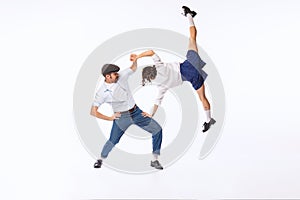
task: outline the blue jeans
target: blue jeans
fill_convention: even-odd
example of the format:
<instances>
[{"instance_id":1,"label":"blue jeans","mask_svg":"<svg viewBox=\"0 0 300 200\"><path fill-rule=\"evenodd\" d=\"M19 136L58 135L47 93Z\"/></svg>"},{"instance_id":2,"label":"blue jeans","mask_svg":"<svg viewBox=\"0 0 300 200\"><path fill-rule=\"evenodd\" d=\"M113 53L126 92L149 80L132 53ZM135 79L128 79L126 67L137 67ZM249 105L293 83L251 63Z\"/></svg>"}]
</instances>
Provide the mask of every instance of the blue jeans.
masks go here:
<instances>
[{"instance_id":1,"label":"blue jeans","mask_svg":"<svg viewBox=\"0 0 300 200\"><path fill-rule=\"evenodd\" d=\"M151 153L155 154L160 155L161 144L162 140L162 129L161 127L154 119L147 117L142 116L142 110L140 110L138 106L131 112L122 112L120 118L113 121L113 125L111 131L109 140L106 142L102 150L101 155L102 158L106 158L112 149L119 141L122 136L126 130L130 125L134 124L151 133L152 135L152 142L153 152Z\"/></svg>"}]
</instances>

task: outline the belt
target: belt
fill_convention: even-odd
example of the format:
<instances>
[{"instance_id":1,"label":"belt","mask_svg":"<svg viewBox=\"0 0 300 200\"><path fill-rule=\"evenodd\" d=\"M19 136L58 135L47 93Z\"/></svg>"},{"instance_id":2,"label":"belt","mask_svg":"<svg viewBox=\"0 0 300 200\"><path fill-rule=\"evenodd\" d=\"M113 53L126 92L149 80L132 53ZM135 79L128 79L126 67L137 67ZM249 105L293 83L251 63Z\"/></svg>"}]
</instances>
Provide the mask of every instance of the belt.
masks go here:
<instances>
[{"instance_id":1,"label":"belt","mask_svg":"<svg viewBox=\"0 0 300 200\"><path fill-rule=\"evenodd\" d=\"M136 109L137 105L136 104L132 107L134 108L132 108L127 111L120 112L123 113L130 112L130 113L134 111Z\"/></svg>"}]
</instances>

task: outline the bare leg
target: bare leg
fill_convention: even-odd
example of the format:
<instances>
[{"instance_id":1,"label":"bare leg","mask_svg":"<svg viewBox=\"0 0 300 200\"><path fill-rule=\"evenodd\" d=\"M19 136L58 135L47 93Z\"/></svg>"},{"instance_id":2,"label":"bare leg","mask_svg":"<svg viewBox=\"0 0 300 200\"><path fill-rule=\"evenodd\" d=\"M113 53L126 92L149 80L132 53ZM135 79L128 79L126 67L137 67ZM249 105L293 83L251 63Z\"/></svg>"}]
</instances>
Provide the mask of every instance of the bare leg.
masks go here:
<instances>
[{"instance_id":1,"label":"bare leg","mask_svg":"<svg viewBox=\"0 0 300 200\"><path fill-rule=\"evenodd\" d=\"M200 100L202 103L205 113L206 117L206 121L203 125L203 130L201 131L205 132L209 129L211 125L215 124L216 121L212 118L211 117L210 108L210 104L205 95L205 88L204 83L197 91L198 97L199 95Z\"/></svg>"},{"instance_id":2,"label":"bare leg","mask_svg":"<svg viewBox=\"0 0 300 200\"><path fill-rule=\"evenodd\" d=\"M205 95L205 88L204 83L197 91L197 93L201 102L202 102L203 107L205 111L210 110L210 104Z\"/></svg>"},{"instance_id":3,"label":"bare leg","mask_svg":"<svg viewBox=\"0 0 300 200\"><path fill-rule=\"evenodd\" d=\"M195 26L190 26L190 31L189 46L189 50L193 50L197 52L198 53L197 43L196 40L197 34L197 30ZM205 111L211 110L210 109L210 104L206 97L205 92L205 88L204 83L197 91L197 93ZM207 117L210 118L210 117L211 116Z\"/></svg>"},{"instance_id":4,"label":"bare leg","mask_svg":"<svg viewBox=\"0 0 300 200\"><path fill-rule=\"evenodd\" d=\"M210 126L216 122L213 118L211 118L210 104L205 94L205 88L204 83L197 91L197 93L204 109L206 118L205 122L202 127L204 127L202 131L205 132L210 128ZM194 23L193 18L196 14L196 12L194 11L190 11L190 9L185 6L183 6L184 12L186 17L188 18L190 27L189 28L190 33L188 49L189 50L192 50L198 53L198 49L196 40L197 36L197 30ZM201 69L205 64L201 59L198 55L199 59L195 58L195 56L192 56L192 52L190 55L189 52L188 50L187 58L187 59L196 69L200 68Z\"/></svg>"},{"instance_id":5,"label":"bare leg","mask_svg":"<svg viewBox=\"0 0 300 200\"><path fill-rule=\"evenodd\" d=\"M197 52L198 52L197 44L196 40L197 34L197 30L195 26L190 26L190 36L189 41L188 50L193 50Z\"/></svg>"}]
</instances>

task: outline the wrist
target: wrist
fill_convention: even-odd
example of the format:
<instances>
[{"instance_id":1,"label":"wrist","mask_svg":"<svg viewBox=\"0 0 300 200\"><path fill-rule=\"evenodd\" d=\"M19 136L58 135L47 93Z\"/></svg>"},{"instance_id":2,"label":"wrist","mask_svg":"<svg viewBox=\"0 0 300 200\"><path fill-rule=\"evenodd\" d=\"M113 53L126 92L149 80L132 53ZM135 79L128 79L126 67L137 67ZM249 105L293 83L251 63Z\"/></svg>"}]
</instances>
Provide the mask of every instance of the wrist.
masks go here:
<instances>
[{"instance_id":1,"label":"wrist","mask_svg":"<svg viewBox=\"0 0 300 200\"><path fill-rule=\"evenodd\" d=\"M112 115L110 118L109 116L107 120L109 121L113 121L114 119L114 117Z\"/></svg>"}]
</instances>

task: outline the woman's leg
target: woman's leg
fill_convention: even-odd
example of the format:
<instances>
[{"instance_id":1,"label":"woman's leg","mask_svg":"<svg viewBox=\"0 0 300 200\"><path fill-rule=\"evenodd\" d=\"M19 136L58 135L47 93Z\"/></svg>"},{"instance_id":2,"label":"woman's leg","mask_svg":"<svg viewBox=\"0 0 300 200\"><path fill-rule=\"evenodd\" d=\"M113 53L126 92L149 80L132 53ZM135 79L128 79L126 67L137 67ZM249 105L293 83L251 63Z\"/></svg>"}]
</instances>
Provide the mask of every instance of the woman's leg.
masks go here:
<instances>
[{"instance_id":1,"label":"woman's leg","mask_svg":"<svg viewBox=\"0 0 300 200\"><path fill-rule=\"evenodd\" d=\"M211 119L210 104L207 98L206 99L205 90L204 82L201 87L197 90L197 93L201 101L205 112L206 118L206 120L204 124L203 125L203 130L201 131L206 132L208 129L209 131L210 126L216 123L216 122L212 117Z\"/></svg>"},{"instance_id":2,"label":"woman's leg","mask_svg":"<svg viewBox=\"0 0 300 200\"><path fill-rule=\"evenodd\" d=\"M196 40L197 34L197 30L195 26L196 25L191 24L191 26L189 28L190 34L189 41L188 50L193 50L197 52L198 52L197 44ZM191 15L188 14L188 16L189 20L193 20L193 17L192 19Z\"/></svg>"},{"instance_id":3,"label":"woman's leg","mask_svg":"<svg viewBox=\"0 0 300 200\"><path fill-rule=\"evenodd\" d=\"M205 92L205 87L203 83L202 85L197 91L197 93L201 102L202 102L203 107L205 111L210 110L210 104L206 97Z\"/></svg>"}]
</instances>

